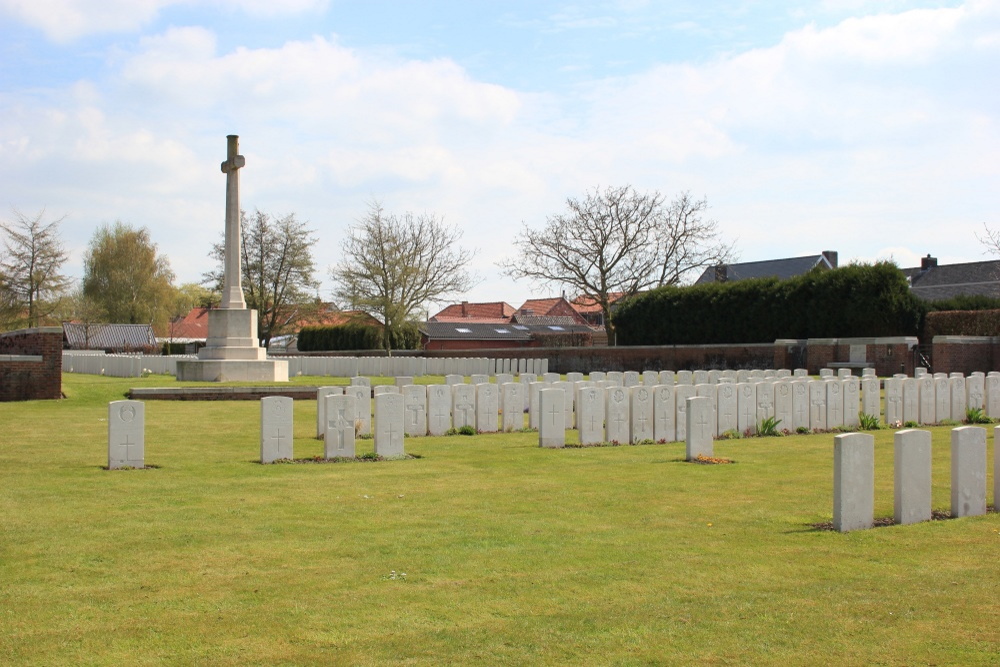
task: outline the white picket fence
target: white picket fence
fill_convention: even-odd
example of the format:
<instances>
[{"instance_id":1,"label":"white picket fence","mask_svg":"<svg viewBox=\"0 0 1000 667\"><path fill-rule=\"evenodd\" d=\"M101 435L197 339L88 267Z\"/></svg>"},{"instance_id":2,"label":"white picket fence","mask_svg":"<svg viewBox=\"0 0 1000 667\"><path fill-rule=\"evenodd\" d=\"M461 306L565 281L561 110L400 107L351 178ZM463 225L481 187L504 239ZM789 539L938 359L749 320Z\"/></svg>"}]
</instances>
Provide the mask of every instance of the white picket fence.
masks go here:
<instances>
[{"instance_id":1,"label":"white picket fence","mask_svg":"<svg viewBox=\"0 0 1000 667\"><path fill-rule=\"evenodd\" d=\"M544 373L548 371L548 359L438 358L410 357L344 357L290 356L280 358L289 361L289 377L303 375L340 377L373 376L389 377L457 374L461 375L509 373ZM176 375L176 361L186 359L197 359L197 355L181 355L161 356L105 354L99 351L63 350L63 371L68 372L119 377L140 377L145 373Z\"/></svg>"}]
</instances>

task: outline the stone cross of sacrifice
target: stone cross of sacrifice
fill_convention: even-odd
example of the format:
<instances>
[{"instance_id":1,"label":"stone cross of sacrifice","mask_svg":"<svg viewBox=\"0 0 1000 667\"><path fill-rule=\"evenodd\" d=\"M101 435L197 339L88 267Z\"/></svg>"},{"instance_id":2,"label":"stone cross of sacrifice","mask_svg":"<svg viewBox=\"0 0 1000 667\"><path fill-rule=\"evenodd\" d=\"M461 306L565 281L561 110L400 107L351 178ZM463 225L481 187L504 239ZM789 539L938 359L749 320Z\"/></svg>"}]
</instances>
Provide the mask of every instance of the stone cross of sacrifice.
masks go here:
<instances>
[{"instance_id":1,"label":"stone cross of sacrifice","mask_svg":"<svg viewBox=\"0 0 1000 667\"><path fill-rule=\"evenodd\" d=\"M221 171L227 175L226 206L226 219L224 249L224 276L222 297L220 308L244 310L246 306L242 289L241 258L240 248L241 242L240 200L239 193L239 169L245 166L245 157L238 154L238 135L227 135L227 160L221 164Z\"/></svg>"}]
</instances>

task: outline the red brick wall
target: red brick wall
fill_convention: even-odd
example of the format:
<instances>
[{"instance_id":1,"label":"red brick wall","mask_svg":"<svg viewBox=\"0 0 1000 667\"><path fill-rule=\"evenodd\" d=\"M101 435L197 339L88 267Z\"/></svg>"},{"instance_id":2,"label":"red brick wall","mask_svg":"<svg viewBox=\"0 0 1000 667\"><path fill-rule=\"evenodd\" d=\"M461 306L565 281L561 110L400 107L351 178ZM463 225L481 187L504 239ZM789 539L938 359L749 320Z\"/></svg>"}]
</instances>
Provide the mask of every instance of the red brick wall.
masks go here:
<instances>
[{"instance_id":1,"label":"red brick wall","mask_svg":"<svg viewBox=\"0 0 1000 667\"><path fill-rule=\"evenodd\" d=\"M61 398L62 354L63 333L61 327L48 327L44 328L21 330L0 334L0 355L27 356L43 356L42 362L26 361L0 361L0 401L32 400Z\"/></svg>"},{"instance_id":2,"label":"red brick wall","mask_svg":"<svg viewBox=\"0 0 1000 667\"><path fill-rule=\"evenodd\" d=\"M934 338L932 346L932 364L934 372L960 372L967 375L975 371L988 372L1000 369L1000 339L992 337L965 337L939 336Z\"/></svg>"},{"instance_id":3,"label":"red brick wall","mask_svg":"<svg viewBox=\"0 0 1000 667\"><path fill-rule=\"evenodd\" d=\"M878 376L890 376L897 373L904 373L913 376L915 361L914 346L906 342L889 341L876 339L876 342L866 342L866 355L867 365L874 368ZM850 362L850 344L860 344L857 339L816 339L808 341L806 369L812 374L817 374L821 368L831 368L833 364ZM915 338L912 343L916 343Z\"/></svg>"}]
</instances>

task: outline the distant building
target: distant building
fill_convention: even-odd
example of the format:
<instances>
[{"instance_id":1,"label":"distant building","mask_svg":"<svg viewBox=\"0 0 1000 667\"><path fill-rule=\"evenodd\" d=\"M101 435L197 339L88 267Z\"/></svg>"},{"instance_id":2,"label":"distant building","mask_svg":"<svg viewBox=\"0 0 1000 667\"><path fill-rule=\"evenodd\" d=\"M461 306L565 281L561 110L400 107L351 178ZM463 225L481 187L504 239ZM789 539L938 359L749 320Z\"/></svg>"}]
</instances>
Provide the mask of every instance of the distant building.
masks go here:
<instances>
[{"instance_id":1,"label":"distant building","mask_svg":"<svg viewBox=\"0 0 1000 667\"><path fill-rule=\"evenodd\" d=\"M516 310L510 305L504 302L471 303L466 301L456 304L452 304L448 306L429 318L429 322L457 322L480 323L509 323Z\"/></svg>"},{"instance_id":2,"label":"distant building","mask_svg":"<svg viewBox=\"0 0 1000 667\"><path fill-rule=\"evenodd\" d=\"M148 324L113 324L64 322L63 326L64 348L74 350L102 350L108 353L138 353L155 354L159 352L158 342L152 326Z\"/></svg>"},{"instance_id":3,"label":"distant building","mask_svg":"<svg viewBox=\"0 0 1000 667\"><path fill-rule=\"evenodd\" d=\"M587 326L567 321L565 324L536 324L461 322L428 322L420 325L422 348L429 350L457 350L565 346L591 346L593 331Z\"/></svg>"},{"instance_id":4,"label":"distant building","mask_svg":"<svg viewBox=\"0 0 1000 667\"><path fill-rule=\"evenodd\" d=\"M823 270L835 269L838 265L838 253L834 251L824 251L820 254L799 257L727 264L722 264L706 268L695 284L702 284L737 281L758 278L768 278L772 277L785 280L802 275L816 268Z\"/></svg>"},{"instance_id":5,"label":"distant building","mask_svg":"<svg viewBox=\"0 0 1000 667\"><path fill-rule=\"evenodd\" d=\"M929 254L921 260L921 267L902 269L910 284L912 292L921 299L928 301L944 300L960 296L984 296L1000 298L1000 260L993 260L943 265L939 265L937 259Z\"/></svg>"}]
</instances>

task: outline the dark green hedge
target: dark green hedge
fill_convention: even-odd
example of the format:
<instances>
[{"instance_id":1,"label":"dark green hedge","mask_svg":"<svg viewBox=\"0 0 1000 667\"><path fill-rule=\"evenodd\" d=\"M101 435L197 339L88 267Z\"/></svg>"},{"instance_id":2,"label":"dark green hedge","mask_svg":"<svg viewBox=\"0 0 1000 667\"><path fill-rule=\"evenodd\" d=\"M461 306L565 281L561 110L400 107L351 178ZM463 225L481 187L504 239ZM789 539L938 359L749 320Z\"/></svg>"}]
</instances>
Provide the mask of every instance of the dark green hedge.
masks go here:
<instances>
[{"instance_id":1,"label":"dark green hedge","mask_svg":"<svg viewBox=\"0 0 1000 667\"><path fill-rule=\"evenodd\" d=\"M961 311L939 311L927 313L924 330L923 342L931 343L935 335L995 336L1000 335L1000 310L965 310Z\"/></svg>"},{"instance_id":2,"label":"dark green hedge","mask_svg":"<svg viewBox=\"0 0 1000 667\"><path fill-rule=\"evenodd\" d=\"M331 351L383 349L382 328L369 325L354 324L333 326L318 326L304 327L299 333L297 346L300 351ZM420 345L420 335L415 324L407 324L396 334L391 337L391 348L399 350L418 349Z\"/></svg>"},{"instance_id":3,"label":"dark green hedge","mask_svg":"<svg viewBox=\"0 0 1000 667\"><path fill-rule=\"evenodd\" d=\"M873 265L852 265L829 271L816 271L785 281L772 278L682 287L664 287L632 298L620 305L613 319L619 345L650 345L772 342L781 338L808 338L918 335L926 307L911 293L903 273L892 263L878 263Z\"/></svg>"}]
</instances>

